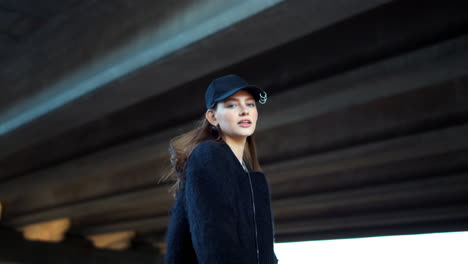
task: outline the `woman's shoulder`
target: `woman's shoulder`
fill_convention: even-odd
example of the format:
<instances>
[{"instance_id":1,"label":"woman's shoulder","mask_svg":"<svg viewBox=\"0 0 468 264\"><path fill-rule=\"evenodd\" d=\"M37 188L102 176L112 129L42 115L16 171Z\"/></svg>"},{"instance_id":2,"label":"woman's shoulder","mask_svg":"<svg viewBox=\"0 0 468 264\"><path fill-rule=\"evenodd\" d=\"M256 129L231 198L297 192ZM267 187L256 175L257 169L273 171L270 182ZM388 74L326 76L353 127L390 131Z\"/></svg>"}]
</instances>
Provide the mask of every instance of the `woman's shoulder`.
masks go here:
<instances>
[{"instance_id":1,"label":"woman's shoulder","mask_svg":"<svg viewBox=\"0 0 468 264\"><path fill-rule=\"evenodd\" d=\"M224 147L223 142L218 142L210 140L208 140L199 144L192 152L191 156L198 156L206 158L216 157L216 156L221 154L225 151Z\"/></svg>"},{"instance_id":2,"label":"woman's shoulder","mask_svg":"<svg viewBox=\"0 0 468 264\"><path fill-rule=\"evenodd\" d=\"M204 141L197 146L192 152L189 156L185 171L189 174L203 172L205 178L215 174L220 177L219 173L226 165L227 159L224 157L226 153L225 147L221 141L220 143L213 141Z\"/></svg>"}]
</instances>

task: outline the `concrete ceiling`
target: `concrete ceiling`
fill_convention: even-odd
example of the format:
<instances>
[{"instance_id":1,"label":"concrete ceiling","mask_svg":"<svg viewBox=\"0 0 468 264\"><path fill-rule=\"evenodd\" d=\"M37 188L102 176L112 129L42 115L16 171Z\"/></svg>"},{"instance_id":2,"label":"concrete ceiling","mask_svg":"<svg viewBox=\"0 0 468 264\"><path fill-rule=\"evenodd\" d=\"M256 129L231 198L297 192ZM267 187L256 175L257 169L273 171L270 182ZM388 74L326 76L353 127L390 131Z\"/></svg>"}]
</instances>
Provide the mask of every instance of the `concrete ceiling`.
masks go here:
<instances>
[{"instance_id":1,"label":"concrete ceiling","mask_svg":"<svg viewBox=\"0 0 468 264\"><path fill-rule=\"evenodd\" d=\"M133 230L138 238L159 241L163 238L172 201L168 191L169 184L157 183L167 165L168 139L191 128L203 113L203 93L211 78L229 73L236 73L266 89L270 95L268 103L260 108L261 117L256 136L260 160L271 184L277 242L287 241L462 230L468 230L468 139L468 30L467 3L462 1L365 1L196 1L103 1L0 1L0 198L5 206L0 225L14 227L66 217L72 220L71 234L87 235Z\"/></svg>"}]
</instances>

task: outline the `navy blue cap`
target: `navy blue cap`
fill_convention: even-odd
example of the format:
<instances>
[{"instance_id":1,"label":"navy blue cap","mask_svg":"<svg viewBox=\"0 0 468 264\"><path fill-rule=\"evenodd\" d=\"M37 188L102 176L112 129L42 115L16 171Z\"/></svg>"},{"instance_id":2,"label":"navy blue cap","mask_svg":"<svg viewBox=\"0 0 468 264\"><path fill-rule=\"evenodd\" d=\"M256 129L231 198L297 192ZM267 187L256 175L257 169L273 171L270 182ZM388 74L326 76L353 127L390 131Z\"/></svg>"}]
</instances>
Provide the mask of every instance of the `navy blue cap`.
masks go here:
<instances>
[{"instance_id":1,"label":"navy blue cap","mask_svg":"<svg viewBox=\"0 0 468 264\"><path fill-rule=\"evenodd\" d=\"M233 74L224 76L220 77L213 80L208 87L205 94L205 101L207 109L211 109L216 103L225 99L229 97L235 93L240 90L245 90L252 94L255 100L263 104L267 101L267 93L255 85L249 84L244 80L238 76Z\"/></svg>"}]
</instances>

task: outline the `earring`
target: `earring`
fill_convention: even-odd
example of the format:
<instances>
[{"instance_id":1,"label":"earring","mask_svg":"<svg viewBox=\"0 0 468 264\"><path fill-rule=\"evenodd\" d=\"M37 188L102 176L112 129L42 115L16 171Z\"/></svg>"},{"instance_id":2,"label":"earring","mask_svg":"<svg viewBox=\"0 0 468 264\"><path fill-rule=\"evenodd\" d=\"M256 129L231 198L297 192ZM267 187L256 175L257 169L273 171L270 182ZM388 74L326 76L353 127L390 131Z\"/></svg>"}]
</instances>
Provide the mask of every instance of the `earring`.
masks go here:
<instances>
[{"instance_id":1,"label":"earring","mask_svg":"<svg viewBox=\"0 0 468 264\"><path fill-rule=\"evenodd\" d=\"M262 93L259 94L260 97L259 101L261 104L265 104L267 101L267 93L263 91ZM262 94L263 93L263 96Z\"/></svg>"}]
</instances>

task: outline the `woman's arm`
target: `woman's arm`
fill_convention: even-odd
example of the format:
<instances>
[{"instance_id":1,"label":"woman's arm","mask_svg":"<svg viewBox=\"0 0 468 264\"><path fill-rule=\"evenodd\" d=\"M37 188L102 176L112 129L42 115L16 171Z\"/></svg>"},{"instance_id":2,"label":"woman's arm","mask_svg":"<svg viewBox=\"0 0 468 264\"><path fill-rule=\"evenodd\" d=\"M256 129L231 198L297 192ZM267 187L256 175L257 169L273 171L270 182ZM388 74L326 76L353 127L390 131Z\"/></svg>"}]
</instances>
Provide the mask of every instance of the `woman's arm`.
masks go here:
<instances>
[{"instance_id":1,"label":"woman's arm","mask_svg":"<svg viewBox=\"0 0 468 264\"><path fill-rule=\"evenodd\" d=\"M231 183L233 179L226 170L224 156L225 154L219 147L207 144L202 145L204 146L199 146L192 154L188 162L185 172L185 179L186 203L187 213L193 244L199 263L210 263L208 264L221 263L225 264L234 263L239 264L246 263L245 254L242 250L237 232L237 216L233 206L234 198L234 187Z\"/></svg>"}]
</instances>

